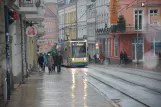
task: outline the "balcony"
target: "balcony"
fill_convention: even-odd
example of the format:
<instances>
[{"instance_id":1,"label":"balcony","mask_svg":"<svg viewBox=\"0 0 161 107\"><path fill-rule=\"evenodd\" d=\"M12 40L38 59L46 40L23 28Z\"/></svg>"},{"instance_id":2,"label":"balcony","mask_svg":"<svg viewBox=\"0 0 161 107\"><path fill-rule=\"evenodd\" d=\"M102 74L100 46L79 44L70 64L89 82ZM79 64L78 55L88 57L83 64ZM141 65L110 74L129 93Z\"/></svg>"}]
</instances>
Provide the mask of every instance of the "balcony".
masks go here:
<instances>
[{"instance_id":1,"label":"balcony","mask_svg":"<svg viewBox=\"0 0 161 107\"><path fill-rule=\"evenodd\" d=\"M40 0L19 0L19 9L20 7L19 11L20 13L25 14L37 14L38 13L38 9L37 8L40 4Z\"/></svg>"},{"instance_id":2,"label":"balcony","mask_svg":"<svg viewBox=\"0 0 161 107\"><path fill-rule=\"evenodd\" d=\"M111 28L111 33L119 33L122 32L120 33L131 32L137 32L137 28L135 26L131 25L126 25L126 27L115 25L111 26L110 30ZM146 31L146 26L142 26L141 28L140 26L138 31L141 32Z\"/></svg>"},{"instance_id":3,"label":"balcony","mask_svg":"<svg viewBox=\"0 0 161 107\"><path fill-rule=\"evenodd\" d=\"M44 16L42 16L38 14L26 14L25 16L27 21L43 21L44 20Z\"/></svg>"}]
</instances>

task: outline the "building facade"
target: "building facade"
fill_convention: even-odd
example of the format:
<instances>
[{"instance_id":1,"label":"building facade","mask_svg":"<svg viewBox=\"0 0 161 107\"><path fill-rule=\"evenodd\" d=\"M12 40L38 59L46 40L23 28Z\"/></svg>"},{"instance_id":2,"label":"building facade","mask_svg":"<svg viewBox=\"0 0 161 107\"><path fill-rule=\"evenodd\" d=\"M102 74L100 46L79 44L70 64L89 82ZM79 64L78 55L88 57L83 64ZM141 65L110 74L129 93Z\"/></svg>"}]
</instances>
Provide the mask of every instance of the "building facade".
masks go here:
<instances>
[{"instance_id":1,"label":"building facade","mask_svg":"<svg viewBox=\"0 0 161 107\"><path fill-rule=\"evenodd\" d=\"M5 72L6 63L5 65L6 61L6 49L5 34L5 24L4 9L4 2L1 0L0 1L0 13L2 16L0 18L0 97L3 96L4 80L6 70Z\"/></svg>"},{"instance_id":2,"label":"building facade","mask_svg":"<svg viewBox=\"0 0 161 107\"><path fill-rule=\"evenodd\" d=\"M13 1L7 0L4 1L0 0L0 11L2 16L0 18L0 47L0 79L2 79L1 77L3 76L4 81L1 81L2 85L3 83L3 88L2 86L4 92L3 97L6 104L7 99L9 99L12 91L14 88L14 84L17 84L24 83L27 76L29 72L33 68L37 66L37 47L36 43L37 39L37 36L44 33L43 31L43 27L41 23L42 22L44 18L43 11L43 1L37 0L28 1L26 0L20 0L22 1L17 0ZM35 37L30 37L27 35L26 28L30 26L35 27L36 31L34 30L36 33ZM9 17L5 16L9 15ZM5 1L5 6L4 4Z\"/></svg>"},{"instance_id":3,"label":"building facade","mask_svg":"<svg viewBox=\"0 0 161 107\"><path fill-rule=\"evenodd\" d=\"M77 6L76 12L77 10L76 14L77 12L77 27L78 39L84 39L82 38L87 39L87 25L86 10L87 10L86 7L86 0L77 0L77 4L76 8Z\"/></svg>"},{"instance_id":4,"label":"building facade","mask_svg":"<svg viewBox=\"0 0 161 107\"><path fill-rule=\"evenodd\" d=\"M110 1L108 0L96 0L96 18L97 16L96 23L96 44L100 46L97 47L97 52L100 53L104 53L106 57L109 55L109 51L110 51L109 49L108 36L110 32L109 30L110 26L110 13L109 15L110 11L109 5Z\"/></svg>"},{"instance_id":5,"label":"building facade","mask_svg":"<svg viewBox=\"0 0 161 107\"><path fill-rule=\"evenodd\" d=\"M131 2L128 0L121 0L123 1L119 1L120 8L125 8L120 11L119 14L120 15L122 14L125 20L125 28L123 31L118 25L117 29L113 30L113 31L109 37L110 41L110 48L111 52L110 53L111 59L118 60L119 60L121 50L124 50L130 58L132 60L135 62L138 61L146 61L145 56L146 58L146 53L151 53L151 58L152 58L159 55L161 52L161 22L160 18L161 20L160 14L161 16L161 9L160 0L155 0L146 2L145 7L141 7L141 2L145 2L142 0L138 2L137 1L127 7L122 5L124 4L128 4Z\"/></svg>"},{"instance_id":6,"label":"building facade","mask_svg":"<svg viewBox=\"0 0 161 107\"><path fill-rule=\"evenodd\" d=\"M59 36L60 40L72 40L77 39L76 28L76 1L74 0L72 2L72 0L68 3L67 1L67 4L64 0L64 2L59 2Z\"/></svg>"},{"instance_id":7,"label":"building facade","mask_svg":"<svg viewBox=\"0 0 161 107\"><path fill-rule=\"evenodd\" d=\"M95 47L96 39L96 2L91 2L91 0L86 0L86 9L87 13L86 11L87 23L87 28L86 26L87 31L87 35L88 47L88 51L91 56L95 56L94 55L96 52L96 45Z\"/></svg>"},{"instance_id":8,"label":"building facade","mask_svg":"<svg viewBox=\"0 0 161 107\"><path fill-rule=\"evenodd\" d=\"M45 53L49 51L51 51L52 48L55 42L56 43L58 40L58 35L59 37L58 32L58 11L57 2L46 2L44 8L45 8L44 19L43 23L45 28L45 34L44 34L40 36L38 42L37 40L39 47L39 53Z\"/></svg>"}]
</instances>

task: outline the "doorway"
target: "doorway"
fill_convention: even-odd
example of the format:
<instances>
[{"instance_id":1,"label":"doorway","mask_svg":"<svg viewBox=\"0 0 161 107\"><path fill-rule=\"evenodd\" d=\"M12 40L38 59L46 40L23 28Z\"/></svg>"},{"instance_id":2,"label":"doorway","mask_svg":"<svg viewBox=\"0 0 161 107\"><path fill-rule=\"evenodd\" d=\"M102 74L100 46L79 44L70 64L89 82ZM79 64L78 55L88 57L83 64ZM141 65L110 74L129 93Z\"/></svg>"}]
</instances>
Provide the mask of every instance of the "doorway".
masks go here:
<instances>
[{"instance_id":1,"label":"doorway","mask_svg":"<svg viewBox=\"0 0 161 107\"><path fill-rule=\"evenodd\" d=\"M137 38L132 38L132 58L134 62L136 62L138 58L139 61L143 61L144 57L143 59L144 49L144 41L143 37L139 37L138 40L138 44L137 42Z\"/></svg>"}]
</instances>

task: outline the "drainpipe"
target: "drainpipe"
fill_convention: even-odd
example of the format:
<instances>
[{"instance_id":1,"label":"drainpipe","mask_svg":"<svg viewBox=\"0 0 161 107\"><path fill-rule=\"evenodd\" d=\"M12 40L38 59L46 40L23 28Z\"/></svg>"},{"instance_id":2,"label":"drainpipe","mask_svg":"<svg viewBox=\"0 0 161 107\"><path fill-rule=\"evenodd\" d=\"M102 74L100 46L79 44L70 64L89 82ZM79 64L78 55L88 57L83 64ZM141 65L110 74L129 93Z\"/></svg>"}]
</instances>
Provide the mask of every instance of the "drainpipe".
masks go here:
<instances>
[{"instance_id":1,"label":"drainpipe","mask_svg":"<svg viewBox=\"0 0 161 107\"><path fill-rule=\"evenodd\" d=\"M21 34L21 58L22 64L21 62L22 74L22 79L21 83L24 83L24 58L23 60L24 55L22 54L24 54L23 49L23 34L22 30L23 32L22 19L22 15L20 15L20 20Z\"/></svg>"},{"instance_id":2,"label":"drainpipe","mask_svg":"<svg viewBox=\"0 0 161 107\"><path fill-rule=\"evenodd\" d=\"M10 60L9 45L9 14L8 16L9 8L7 6L7 2L8 4L7 0L6 0L4 8L5 18L5 30L6 44L6 74L7 88L7 98L9 101L11 92L10 85Z\"/></svg>"}]
</instances>

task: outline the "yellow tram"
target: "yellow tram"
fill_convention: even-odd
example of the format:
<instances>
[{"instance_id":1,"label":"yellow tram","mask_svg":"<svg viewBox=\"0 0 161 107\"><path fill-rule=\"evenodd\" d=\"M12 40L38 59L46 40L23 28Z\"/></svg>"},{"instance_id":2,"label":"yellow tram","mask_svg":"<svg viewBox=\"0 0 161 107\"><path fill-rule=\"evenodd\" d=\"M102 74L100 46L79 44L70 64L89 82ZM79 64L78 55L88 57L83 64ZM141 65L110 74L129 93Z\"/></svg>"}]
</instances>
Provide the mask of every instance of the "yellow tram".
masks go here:
<instances>
[{"instance_id":1,"label":"yellow tram","mask_svg":"<svg viewBox=\"0 0 161 107\"><path fill-rule=\"evenodd\" d=\"M84 67L88 65L88 58L87 53L88 49L87 44L87 40L78 40L76 41L67 41L56 43L56 49L57 51L62 53L63 61L63 65L65 66L76 67L80 67L78 66Z\"/></svg>"}]
</instances>

